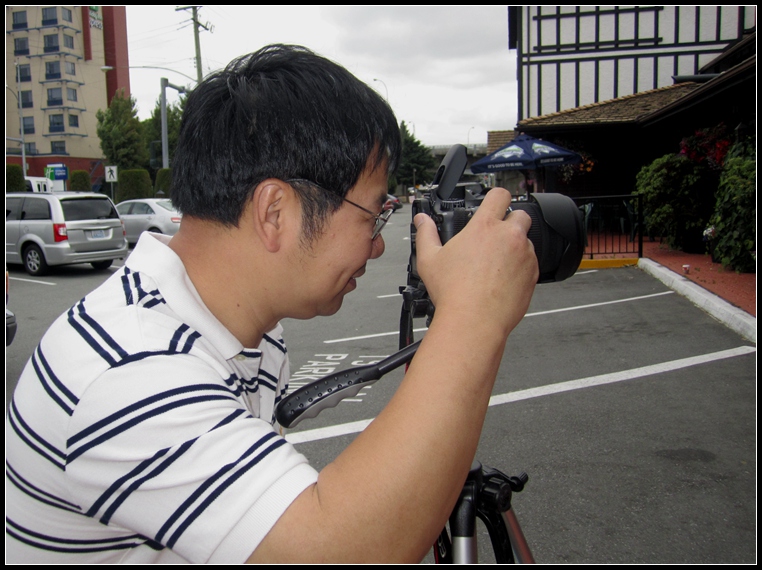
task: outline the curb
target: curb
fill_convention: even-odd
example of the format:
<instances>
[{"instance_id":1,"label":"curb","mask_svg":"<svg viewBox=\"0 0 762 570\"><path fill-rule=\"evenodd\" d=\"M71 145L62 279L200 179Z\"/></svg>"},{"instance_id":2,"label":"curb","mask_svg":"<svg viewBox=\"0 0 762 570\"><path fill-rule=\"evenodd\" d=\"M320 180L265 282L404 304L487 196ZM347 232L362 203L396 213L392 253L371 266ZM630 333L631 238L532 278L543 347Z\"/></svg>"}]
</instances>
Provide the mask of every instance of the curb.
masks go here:
<instances>
[{"instance_id":1,"label":"curb","mask_svg":"<svg viewBox=\"0 0 762 570\"><path fill-rule=\"evenodd\" d=\"M579 269L590 269L611 268L615 268L629 266L634 266L638 264L638 258L612 258L610 259L583 259L579 265Z\"/></svg>"},{"instance_id":2,"label":"curb","mask_svg":"<svg viewBox=\"0 0 762 570\"><path fill-rule=\"evenodd\" d=\"M700 308L745 338L756 344L756 318L726 301L686 278L666 268L653 260L646 258L641 258L638 262L638 267L661 281L666 285L688 299Z\"/></svg>"}]
</instances>

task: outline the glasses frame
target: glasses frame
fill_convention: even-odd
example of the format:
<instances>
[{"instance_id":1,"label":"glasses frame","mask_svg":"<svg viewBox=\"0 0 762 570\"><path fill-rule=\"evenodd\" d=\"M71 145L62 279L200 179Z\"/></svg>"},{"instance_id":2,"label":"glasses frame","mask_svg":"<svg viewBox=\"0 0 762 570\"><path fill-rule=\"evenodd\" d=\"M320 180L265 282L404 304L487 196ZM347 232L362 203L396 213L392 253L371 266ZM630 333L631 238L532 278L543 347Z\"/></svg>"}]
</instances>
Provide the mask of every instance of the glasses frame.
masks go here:
<instances>
[{"instance_id":1,"label":"glasses frame","mask_svg":"<svg viewBox=\"0 0 762 570\"><path fill-rule=\"evenodd\" d=\"M375 240L383 229L391 216L393 212L393 208L386 208L386 205L379 214L375 214L366 208L344 197L343 200L373 217L375 221L375 224L371 236L371 240ZM288 179L284 182L291 183L302 183L307 184L319 189L324 192L329 192L328 190L316 183L306 179L297 179Z\"/></svg>"}]
</instances>

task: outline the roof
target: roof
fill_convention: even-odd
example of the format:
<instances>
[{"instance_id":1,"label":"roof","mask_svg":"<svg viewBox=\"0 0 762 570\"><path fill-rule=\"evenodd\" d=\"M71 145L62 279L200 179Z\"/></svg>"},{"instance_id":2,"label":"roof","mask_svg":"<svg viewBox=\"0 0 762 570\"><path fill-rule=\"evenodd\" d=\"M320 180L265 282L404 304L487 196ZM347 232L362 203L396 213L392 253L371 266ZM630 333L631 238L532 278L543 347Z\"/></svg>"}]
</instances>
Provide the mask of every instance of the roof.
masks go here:
<instances>
[{"instance_id":1,"label":"roof","mask_svg":"<svg viewBox=\"0 0 762 570\"><path fill-rule=\"evenodd\" d=\"M518 132L511 130L506 130L504 131L488 131L487 154L490 154L499 149L514 139Z\"/></svg>"},{"instance_id":2,"label":"roof","mask_svg":"<svg viewBox=\"0 0 762 570\"><path fill-rule=\"evenodd\" d=\"M687 82L642 92L545 115L524 119L518 123L519 130L535 127L553 127L631 123L635 123L642 117L653 114L659 110L672 104L700 87L699 83Z\"/></svg>"}]
</instances>

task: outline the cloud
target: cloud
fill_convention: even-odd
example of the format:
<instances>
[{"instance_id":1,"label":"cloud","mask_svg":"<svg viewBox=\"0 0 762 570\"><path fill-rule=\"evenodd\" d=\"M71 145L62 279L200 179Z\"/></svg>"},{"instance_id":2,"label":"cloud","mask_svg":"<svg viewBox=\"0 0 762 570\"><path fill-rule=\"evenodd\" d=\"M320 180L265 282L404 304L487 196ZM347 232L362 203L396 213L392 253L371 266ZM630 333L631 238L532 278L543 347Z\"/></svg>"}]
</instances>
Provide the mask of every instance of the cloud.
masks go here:
<instances>
[{"instance_id":1,"label":"cloud","mask_svg":"<svg viewBox=\"0 0 762 570\"><path fill-rule=\"evenodd\" d=\"M205 72L222 67L235 57L272 43L293 43L306 46L344 66L388 99L399 119L412 124L417 137L425 144L486 143L487 131L513 128L517 120L515 53L509 52L507 45L507 7L503 6L215 6L200 8L200 21L214 26L214 32L201 31L202 64ZM177 11L170 6L127 6L131 66L154 65L169 67L195 77L193 35L188 12ZM148 116L157 99L158 74L151 77L145 71L131 74L132 89L138 100L141 118ZM182 77L174 76L175 83L185 84Z\"/></svg>"}]
</instances>

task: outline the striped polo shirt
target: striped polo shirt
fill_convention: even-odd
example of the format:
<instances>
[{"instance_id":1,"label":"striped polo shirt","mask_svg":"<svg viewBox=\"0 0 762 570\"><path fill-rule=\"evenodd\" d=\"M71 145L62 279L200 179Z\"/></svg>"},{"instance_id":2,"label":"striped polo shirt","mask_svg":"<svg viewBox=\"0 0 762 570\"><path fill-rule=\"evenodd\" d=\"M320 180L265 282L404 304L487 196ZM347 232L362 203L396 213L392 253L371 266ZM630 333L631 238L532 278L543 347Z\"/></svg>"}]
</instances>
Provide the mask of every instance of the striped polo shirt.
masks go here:
<instances>
[{"instance_id":1,"label":"striped polo shirt","mask_svg":"<svg viewBox=\"0 0 762 570\"><path fill-rule=\"evenodd\" d=\"M244 562L295 497L317 480L317 472L279 435L273 408L288 389L288 358L280 326L266 334L258 348L245 348L206 308L165 236L144 234L123 268L53 322L24 369L6 416L6 560L11 563L188 562Z\"/></svg>"}]
</instances>

